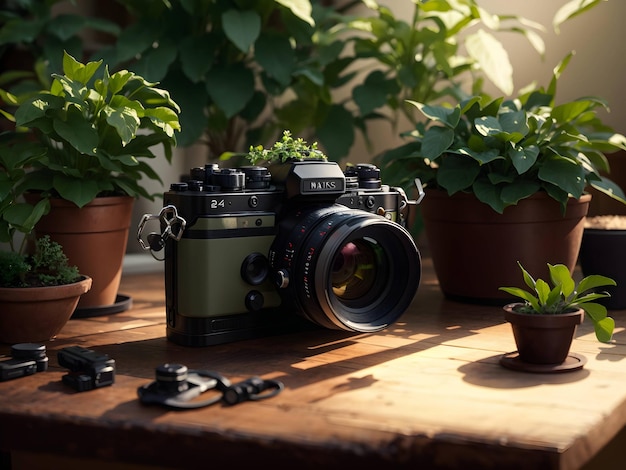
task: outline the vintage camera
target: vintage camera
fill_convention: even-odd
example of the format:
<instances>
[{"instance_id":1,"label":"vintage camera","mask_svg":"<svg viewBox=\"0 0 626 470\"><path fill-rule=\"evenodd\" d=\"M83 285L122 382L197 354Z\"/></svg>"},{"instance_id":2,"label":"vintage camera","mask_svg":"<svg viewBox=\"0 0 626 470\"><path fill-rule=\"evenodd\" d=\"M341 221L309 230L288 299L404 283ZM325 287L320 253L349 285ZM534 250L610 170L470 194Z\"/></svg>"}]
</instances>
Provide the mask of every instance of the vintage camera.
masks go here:
<instances>
[{"instance_id":1,"label":"vintage camera","mask_svg":"<svg viewBox=\"0 0 626 470\"><path fill-rule=\"evenodd\" d=\"M191 346L203 346L291 330L306 324L357 332L374 332L386 328L401 316L415 295L421 276L420 254L405 225L416 202L407 200L404 190L381 184L379 168L368 164L349 166L344 173L336 163L320 160L304 160L281 165L277 169L254 166L221 169L214 164L192 169L188 180L173 184L164 195L164 208L159 216L145 215L140 224L138 238L143 247L156 252L164 245L167 337L175 343ZM151 233L144 243L142 233L147 220L160 219L161 234Z\"/></svg>"},{"instance_id":2,"label":"vintage camera","mask_svg":"<svg viewBox=\"0 0 626 470\"><path fill-rule=\"evenodd\" d=\"M70 372L62 377L62 382L80 392L111 385L114 383L115 375L115 361L105 354L101 354L89 349L78 346L72 346L61 349L57 355L57 359L60 366L70 370Z\"/></svg>"},{"instance_id":3,"label":"vintage camera","mask_svg":"<svg viewBox=\"0 0 626 470\"><path fill-rule=\"evenodd\" d=\"M26 343L18 343L11 346L11 358L0 361L0 381L5 381L33 374L39 372L46 371L48 367L48 358L46 354L46 348L44 344Z\"/></svg>"}]
</instances>

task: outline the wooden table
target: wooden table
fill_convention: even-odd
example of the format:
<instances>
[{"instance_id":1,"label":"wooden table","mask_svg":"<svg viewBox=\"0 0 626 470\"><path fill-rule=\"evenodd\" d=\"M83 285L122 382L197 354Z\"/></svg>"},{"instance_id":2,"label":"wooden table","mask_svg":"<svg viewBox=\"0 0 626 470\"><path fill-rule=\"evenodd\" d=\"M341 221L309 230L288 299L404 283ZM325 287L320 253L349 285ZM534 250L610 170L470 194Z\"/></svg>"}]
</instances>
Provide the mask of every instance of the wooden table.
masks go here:
<instances>
[{"instance_id":1,"label":"wooden table","mask_svg":"<svg viewBox=\"0 0 626 470\"><path fill-rule=\"evenodd\" d=\"M618 325L612 344L597 343L588 320L579 329L571 351L584 355L589 360L581 371L547 375L512 371L499 365L500 356L515 349L512 335L500 308L457 303L443 299L429 260L425 259L422 283L413 304L398 323L380 334L351 334L327 330L315 330L202 348L186 348L165 339L163 282L160 274L125 275L120 292L132 295L134 305L128 311L105 317L71 320L56 340L47 344L50 366L48 371L0 384L0 445L5 463L11 458L14 468L110 468L111 461L166 467L221 466L243 468L243 463L268 468L408 468L557 469L592 468L604 459L618 468L625 466L626 380L626 311L611 312ZM216 370L235 382L255 375L284 382L285 390L275 398L229 406L219 404L198 410L175 411L139 403L136 389L154 380L155 367L166 362L182 363L193 369ZM67 371L57 364L56 351L71 344L83 346L110 355L118 367L114 385L80 393L62 384L61 378ZM0 354L8 354L9 346L1 345Z\"/></svg>"}]
</instances>

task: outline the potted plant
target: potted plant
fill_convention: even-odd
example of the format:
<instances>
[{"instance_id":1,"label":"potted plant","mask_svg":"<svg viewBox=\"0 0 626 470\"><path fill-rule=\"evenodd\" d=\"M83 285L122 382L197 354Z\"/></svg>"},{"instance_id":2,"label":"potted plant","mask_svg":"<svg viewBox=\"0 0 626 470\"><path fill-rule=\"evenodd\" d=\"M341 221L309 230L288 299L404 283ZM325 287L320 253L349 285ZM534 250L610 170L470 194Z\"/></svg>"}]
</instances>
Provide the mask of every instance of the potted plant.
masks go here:
<instances>
[{"instance_id":1,"label":"potted plant","mask_svg":"<svg viewBox=\"0 0 626 470\"><path fill-rule=\"evenodd\" d=\"M625 203L623 190L601 173L610 171L604 154L626 148L626 138L603 124L595 110L607 106L600 98L587 97L560 104L555 103L557 80L570 59L571 54L556 68L550 86L521 93L518 98L489 100L476 96L451 106L411 102L427 119L406 135L411 141L381 156L380 165L387 179L404 186L408 179L419 178L426 189L426 196L420 207L429 248L442 290L446 296L459 300L502 303L509 299L505 292L498 292L498 285L514 282L515 272L510 269L518 259L532 271L547 274L545 262L566 264L572 273L579 251L585 217L591 196L584 192L591 187Z\"/></svg>"},{"instance_id":2,"label":"potted plant","mask_svg":"<svg viewBox=\"0 0 626 470\"><path fill-rule=\"evenodd\" d=\"M56 336L74 312L81 295L91 288L91 277L80 275L76 266L70 266L61 246L47 237L43 237L30 244L32 233L35 224L48 208L47 201L40 201L34 206L22 201L25 168L41 156L31 142L24 142L13 133L7 132L0 135L0 239L9 248L0 250L0 332L0 342L13 343L46 341Z\"/></svg>"},{"instance_id":3,"label":"potted plant","mask_svg":"<svg viewBox=\"0 0 626 470\"><path fill-rule=\"evenodd\" d=\"M63 58L63 74L54 74L50 88L28 98L20 104L15 113L16 127L30 131L37 157L30 162L31 169L24 176L23 188L29 202L34 205L41 199L48 201L51 209L36 225L37 235L47 234L63 246L70 261L93 278L93 286L89 294L82 298L78 309L107 309L109 314L118 302L117 295L134 199L140 197L155 198L142 187L142 177L162 181L147 161L156 157L151 148L161 145L169 162L176 142L175 131L180 129L178 118L179 108L166 91L125 69L111 74L102 61L81 63L66 52Z\"/></svg>"},{"instance_id":4,"label":"potted plant","mask_svg":"<svg viewBox=\"0 0 626 470\"><path fill-rule=\"evenodd\" d=\"M505 292L525 301L504 306L505 318L511 325L518 350L514 353L503 356L502 361L503 366L539 372L544 371L560 371L577 369L584 364L583 359L575 354L570 362L566 362L576 329L586 316L593 322L596 338L602 342L607 342L611 340L615 324L613 318L607 316L607 308L594 301L611 295L605 292L596 292L596 288L616 285L613 279L599 275L590 275L584 278L578 283L573 279L567 266L560 264L555 265L547 264L550 275L549 282L542 279L535 280L518 261L527 289L516 287L499 287Z\"/></svg>"}]
</instances>

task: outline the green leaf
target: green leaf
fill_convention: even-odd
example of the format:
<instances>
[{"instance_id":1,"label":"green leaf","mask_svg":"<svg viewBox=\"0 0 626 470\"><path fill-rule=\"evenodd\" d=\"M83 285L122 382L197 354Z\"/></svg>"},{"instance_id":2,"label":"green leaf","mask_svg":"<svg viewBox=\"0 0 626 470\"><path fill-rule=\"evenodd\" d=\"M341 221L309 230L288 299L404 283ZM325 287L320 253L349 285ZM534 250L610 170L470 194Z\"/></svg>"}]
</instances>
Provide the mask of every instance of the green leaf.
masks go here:
<instances>
[{"instance_id":1,"label":"green leaf","mask_svg":"<svg viewBox=\"0 0 626 470\"><path fill-rule=\"evenodd\" d=\"M582 279L579 284L578 289L579 293L581 294L585 292L598 287L611 286L617 286L616 282L612 279L608 277L600 275L591 275Z\"/></svg>"},{"instance_id":2,"label":"green leaf","mask_svg":"<svg viewBox=\"0 0 626 470\"><path fill-rule=\"evenodd\" d=\"M134 64L133 69L137 74L144 77L149 80L157 82L161 80L165 77L170 66L175 60L178 52L177 47L173 44L169 44L162 41L157 47L150 48L146 50L138 61Z\"/></svg>"},{"instance_id":3,"label":"green leaf","mask_svg":"<svg viewBox=\"0 0 626 470\"><path fill-rule=\"evenodd\" d=\"M511 185L507 185L503 187L500 196L505 205L512 205L516 204L521 200L526 198L538 192L540 185L534 178L533 180L517 182Z\"/></svg>"},{"instance_id":4,"label":"green leaf","mask_svg":"<svg viewBox=\"0 0 626 470\"><path fill-rule=\"evenodd\" d=\"M475 181L472 186L471 190L480 201L490 206L495 212L502 214L506 206L501 196L501 189L496 185L483 181Z\"/></svg>"},{"instance_id":5,"label":"green leaf","mask_svg":"<svg viewBox=\"0 0 626 470\"><path fill-rule=\"evenodd\" d=\"M536 290L540 305L545 305L548 298L551 290L547 282L542 279L537 279L535 285L535 290Z\"/></svg>"},{"instance_id":6,"label":"green leaf","mask_svg":"<svg viewBox=\"0 0 626 470\"><path fill-rule=\"evenodd\" d=\"M112 98L110 104L104 107L103 112L106 117L106 122L115 129L121 140L122 146L127 145L135 136L140 123L139 113L143 114L143 109L140 104L129 100L123 96L117 95Z\"/></svg>"},{"instance_id":7,"label":"green leaf","mask_svg":"<svg viewBox=\"0 0 626 470\"><path fill-rule=\"evenodd\" d=\"M108 88L110 92L114 95L122 91L130 79L134 77L134 73L127 70L121 70L109 76L108 83Z\"/></svg>"},{"instance_id":8,"label":"green leaf","mask_svg":"<svg viewBox=\"0 0 626 470\"><path fill-rule=\"evenodd\" d=\"M84 85L90 80L102 64L102 60L89 62L85 64L80 63L76 59L66 52L64 52L63 61L63 71L68 79L79 82Z\"/></svg>"},{"instance_id":9,"label":"green leaf","mask_svg":"<svg viewBox=\"0 0 626 470\"><path fill-rule=\"evenodd\" d=\"M585 186L585 173L583 168L567 158L556 156L552 156L545 159L538 171L538 177L542 180L551 183L564 190L575 198L579 198L583 194Z\"/></svg>"},{"instance_id":10,"label":"green leaf","mask_svg":"<svg viewBox=\"0 0 626 470\"><path fill-rule=\"evenodd\" d=\"M85 18L77 15L61 14L51 19L46 28L46 30L63 41L65 41L78 34L80 31L86 24Z\"/></svg>"},{"instance_id":11,"label":"green leaf","mask_svg":"<svg viewBox=\"0 0 626 470\"><path fill-rule=\"evenodd\" d=\"M65 103L63 98L49 94L41 93L25 102L16 110L15 115L16 125L22 127L28 127L34 125L38 120L46 115L49 111L62 109ZM38 123L35 127L39 127Z\"/></svg>"},{"instance_id":12,"label":"green leaf","mask_svg":"<svg viewBox=\"0 0 626 470\"><path fill-rule=\"evenodd\" d=\"M553 285L560 285L562 294L567 298L574 293L575 287L575 281L571 276L569 270L566 266L562 264L552 265L548 264L549 271L551 279Z\"/></svg>"},{"instance_id":13,"label":"green leaf","mask_svg":"<svg viewBox=\"0 0 626 470\"><path fill-rule=\"evenodd\" d=\"M259 64L264 68L266 73L273 78L278 81L281 85L286 86L291 82L296 60L295 53L291 46L288 38L276 35L262 35L257 41L255 45L255 57Z\"/></svg>"},{"instance_id":14,"label":"green leaf","mask_svg":"<svg viewBox=\"0 0 626 470\"><path fill-rule=\"evenodd\" d=\"M315 26L315 22L311 15L312 13L312 5L310 1L306 0L276 0L276 2L286 7L297 17L311 25L311 26Z\"/></svg>"},{"instance_id":15,"label":"green leaf","mask_svg":"<svg viewBox=\"0 0 626 470\"><path fill-rule=\"evenodd\" d=\"M210 97L224 112L228 119L241 111L252 97L254 93L254 76L251 70L247 69L244 64L239 63L231 66L212 70L207 76L206 83L206 88Z\"/></svg>"},{"instance_id":16,"label":"green leaf","mask_svg":"<svg viewBox=\"0 0 626 470\"><path fill-rule=\"evenodd\" d=\"M512 163L518 174L522 175L534 166L539 155L539 148L534 145L528 145L520 148L513 145L507 150L507 154L511 159Z\"/></svg>"},{"instance_id":17,"label":"green leaf","mask_svg":"<svg viewBox=\"0 0 626 470\"><path fill-rule=\"evenodd\" d=\"M594 328L597 339L601 342L607 343L611 341L613 333L615 327L615 323L614 319L610 317L606 317L594 323ZM587 304L586 307L587 308L590 304Z\"/></svg>"},{"instance_id":18,"label":"green leaf","mask_svg":"<svg viewBox=\"0 0 626 470\"><path fill-rule=\"evenodd\" d=\"M481 29L466 38L465 45L470 56L476 60L487 77L492 83L506 95L512 94L514 90L513 79L513 71L509 59L508 54L500 42L494 36Z\"/></svg>"},{"instance_id":19,"label":"green leaf","mask_svg":"<svg viewBox=\"0 0 626 470\"><path fill-rule=\"evenodd\" d=\"M450 129L456 128L460 121L461 111L460 106L458 106L451 108L440 106L432 106L410 100L406 102L416 107L417 107L424 116L434 121L440 122Z\"/></svg>"},{"instance_id":20,"label":"green leaf","mask_svg":"<svg viewBox=\"0 0 626 470\"><path fill-rule=\"evenodd\" d=\"M560 7L553 18L553 28L558 33L561 25L566 21L579 15L590 9L605 0L571 0Z\"/></svg>"},{"instance_id":21,"label":"green leaf","mask_svg":"<svg viewBox=\"0 0 626 470\"><path fill-rule=\"evenodd\" d=\"M454 140L454 130L446 127L434 126L428 129L422 140L422 153L423 157L428 158L432 160L436 159L449 149Z\"/></svg>"},{"instance_id":22,"label":"green leaf","mask_svg":"<svg viewBox=\"0 0 626 470\"><path fill-rule=\"evenodd\" d=\"M453 154L449 154L441 158L439 162L439 169L437 173L437 181L439 185L447 190L450 195L472 186L473 182L480 171L480 166L473 159Z\"/></svg>"},{"instance_id":23,"label":"green leaf","mask_svg":"<svg viewBox=\"0 0 626 470\"><path fill-rule=\"evenodd\" d=\"M101 189L99 185L96 181L89 179L80 179L74 178L61 174L55 174L53 181L54 187L61 197L64 199L74 203L79 207L82 207L93 200L97 196Z\"/></svg>"},{"instance_id":24,"label":"green leaf","mask_svg":"<svg viewBox=\"0 0 626 470\"><path fill-rule=\"evenodd\" d=\"M384 106L387 102L387 80L383 73L377 70L370 73L362 84L354 87L352 94L353 99L359 108L362 115L366 116L378 108Z\"/></svg>"},{"instance_id":25,"label":"green leaf","mask_svg":"<svg viewBox=\"0 0 626 470\"><path fill-rule=\"evenodd\" d=\"M481 135L486 136L496 136L502 133L503 131L499 121L496 117L490 116L483 116L475 120L474 125L476 129Z\"/></svg>"},{"instance_id":26,"label":"green leaf","mask_svg":"<svg viewBox=\"0 0 626 470\"><path fill-rule=\"evenodd\" d=\"M241 11L232 9L222 13L222 20L224 32L230 41L238 47L242 52L247 53L252 45L259 36L261 29L261 19L257 12L251 10Z\"/></svg>"},{"instance_id":27,"label":"green leaf","mask_svg":"<svg viewBox=\"0 0 626 470\"><path fill-rule=\"evenodd\" d=\"M331 106L326 115L322 125L318 127L317 133L320 143L322 143L328 156L334 159L336 159L347 154L354 142L354 129L353 118L349 111L339 104L336 104Z\"/></svg>"},{"instance_id":28,"label":"green leaf","mask_svg":"<svg viewBox=\"0 0 626 470\"><path fill-rule=\"evenodd\" d=\"M499 117L499 119L502 129L510 135L519 135L519 138L513 139L508 139L518 142L529 133L529 128L526 119L526 113L523 111L515 111L513 112L508 112L502 113Z\"/></svg>"},{"instance_id":29,"label":"green leaf","mask_svg":"<svg viewBox=\"0 0 626 470\"><path fill-rule=\"evenodd\" d=\"M189 36L183 39L179 46L179 57L182 69L184 73L192 82L196 83L202 80L207 72L212 67L215 57L215 53L217 46L213 35L206 34L198 37L193 36Z\"/></svg>"},{"instance_id":30,"label":"green leaf","mask_svg":"<svg viewBox=\"0 0 626 470\"><path fill-rule=\"evenodd\" d=\"M95 155L95 150L98 144L99 138L98 133L93 124L83 116L80 110L73 106L70 106L67 111L66 120L55 119L53 123L53 127L56 133L79 152L88 155Z\"/></svg>"},{"instance_id":31,"label":"green leaf","mask_svg":"<svg viewBox=\"0 0 626 470\"><path fill-rule=\"evenodd\" d=\"M498 289L520 298L532 304L537 304L537 299L529 292L525 290L515 287L501 287Z\"/></svg>"},{"instance_id":32,"label":"green leaf","mask_svg":"<svg viewBox=\"0 0 626 470\"><path fill-rule=\"evenodd\" d=\"M608 196L622 203L626 204L626 197L621 187L614 182L603 176L601 176L600 181L594 181L590 182L590 186Z\"/></svg>"}]
</instances>

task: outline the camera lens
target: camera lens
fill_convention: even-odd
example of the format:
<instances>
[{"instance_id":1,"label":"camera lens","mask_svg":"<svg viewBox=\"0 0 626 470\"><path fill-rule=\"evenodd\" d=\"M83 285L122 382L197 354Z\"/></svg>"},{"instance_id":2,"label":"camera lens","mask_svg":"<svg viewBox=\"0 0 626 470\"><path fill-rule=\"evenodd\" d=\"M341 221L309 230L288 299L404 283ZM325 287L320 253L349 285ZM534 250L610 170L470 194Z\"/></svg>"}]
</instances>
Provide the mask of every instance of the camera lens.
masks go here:
<instances>
[{"instance_id":1,"label":"camera lens","mask_svg":"<svg viewBox=\"0 0 626 470\"><path fill-rule=\"evenodd\" d=\"M380 278L380 274L388 272L388 261L382 248L375 240L367 239L359 239L348 242L339 249L332 262L331 281L333 293L341 302L361 302L367 305L369 296L376 298L376 288L381 287L383 283L376 284L376 280Z\"/></svg>"},{"instance_id":2,"label":"camera lens","mask_svg":"<svg viewBox=\"0 0 626 470\"><path fill-rule=\"evenodd\" d=\"M386 328L400 317L413 299L420 281L421 265L419 253L410 234L398 224L374 214L334 204L326 207L316 206L295 210L282 221L279 233L270 250L276 255L271 257L273 270L287 269L290 273L290 281L287 287L280 290L283 299L310 320L324 327L351 331L372 332Z\"/></svg>"}]
</instances>

